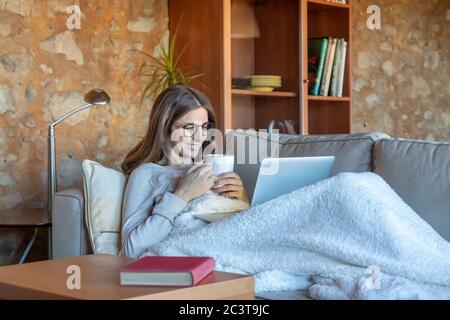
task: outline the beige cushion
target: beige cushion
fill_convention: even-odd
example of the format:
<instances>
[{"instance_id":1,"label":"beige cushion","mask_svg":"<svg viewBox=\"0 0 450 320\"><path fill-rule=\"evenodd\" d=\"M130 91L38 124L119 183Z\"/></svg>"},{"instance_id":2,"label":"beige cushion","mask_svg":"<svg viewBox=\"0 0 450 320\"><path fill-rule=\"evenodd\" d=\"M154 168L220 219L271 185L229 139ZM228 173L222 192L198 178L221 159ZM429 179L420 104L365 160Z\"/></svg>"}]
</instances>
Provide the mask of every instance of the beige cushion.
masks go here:
<instances>
[{"instance_id":1,"label":"beige cushion","mask_svg":"<svg viewBox=\"0 0 450 320\"><path fill-rule=\"evenodd\" d=\"M442 236L450 242L450 144L446 143L431 142L397 139L383 140L376 142L374 150L374 172L382 176L399 195L410 206Z\"/></svg>"},{"instance_id":2,"label":"beige cushion","mask_svg":"<svg viewBox=\"0 0 450 320\"><path fill-rule=\"evenodd\" d=\"M92 247L94 254L106 254L117 255L120 249L121 214L124 189L126 184L126 176L121 172L105 167L98 163L86 159L83 163L83 172L85 203L85 212L86 222Z\"/></svg>"}]
</instances>

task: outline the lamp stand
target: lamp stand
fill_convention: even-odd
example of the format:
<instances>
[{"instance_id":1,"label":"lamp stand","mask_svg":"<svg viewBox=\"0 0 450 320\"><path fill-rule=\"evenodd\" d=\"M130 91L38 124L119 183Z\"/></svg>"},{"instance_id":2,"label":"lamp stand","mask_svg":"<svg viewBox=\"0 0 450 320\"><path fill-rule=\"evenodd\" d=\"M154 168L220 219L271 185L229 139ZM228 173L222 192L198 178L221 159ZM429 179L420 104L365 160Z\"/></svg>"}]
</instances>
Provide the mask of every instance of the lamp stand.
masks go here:
<instances>
[{"instance_id":1,"label":"lamp stand","mask_svg":"<svg viewBox=\"0 0 450 320\"><path fill-rule=\"evenodd\" d=\"M60 123L69 117L81 111L89 108L93 106L103 106L108 104L111 100L107 93L101 89L94 89L87 93L84 97L85 104L67 113L49 125L48 132L48 207L48 216L50 223L52 220L53 200L57 190L57 182L55 142L55 132L54 128ZM51 239L52 233L50 230L49 235L49 257L52 258L52 241Z\"/></svg>"}]
</instances>

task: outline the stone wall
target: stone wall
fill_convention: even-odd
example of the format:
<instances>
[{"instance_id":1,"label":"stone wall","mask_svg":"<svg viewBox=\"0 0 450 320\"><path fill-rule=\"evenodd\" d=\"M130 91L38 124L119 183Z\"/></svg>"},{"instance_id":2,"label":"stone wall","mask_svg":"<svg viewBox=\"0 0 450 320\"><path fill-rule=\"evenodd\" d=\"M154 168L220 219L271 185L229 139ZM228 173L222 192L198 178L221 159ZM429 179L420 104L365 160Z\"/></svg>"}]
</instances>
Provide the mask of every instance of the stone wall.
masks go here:
<instances>
[{"instance_id":1,"label":"stone wall","mask_svg":"<svg viewBox=\"0 0 450 320\"><path fill-rule=\"evenodd\" d=\"M376 130L385 132L394 136L423 139L450 141L450 0L353 0L353 64L354 104L353 117L354 131L369 131ZM373 4L381 7L382 30L367 30L366 23L368 6Z\"/></svg>"},{"instance_id":2,"label":"stone wall","mask_svg":"<svg viewBox=\"0 0 450 320\"><path fill-rule=\"evenodd\" d=\"M65 0L0 0L0 211L13 208L45 207L47 179L46 170L46 140L48 123L81 104L84 93L96 87L104 88L110 95L113 101L109 106L84 112L57 127L57 155L59 188L81 187L81 161L86 158L99 161L109 166L118 168L125 154L143 134L148 120L148 106L140 111L137 107L142 86L133 67L138 67L144 60L143 55L131 50L136 48L153 54L160 39L168 39L168 0L94 0L87 1ZM30 233L0 231L0 264L15 261L14 253ZM81 30L67 30L66 21L70 15L66 11L67 7L77 3L82 10ZM45 255L45 235L42 235L35 253Z\"/></svg>"},{"instance_id":3,"label":"stone wall","mask_svg":"<svg viewBox=\"0 0 450 320\"><path fill-rule=\"evenodd\" d=\"M106 107L83 112L57 128L57 155L59 184L61 188L81 187L80 162L86 158L96 160L112 167L118 168L124 155L143 133L147 124L148 106L139 112L136 107L142 86L132 68L140 65L144 58L131 50L138 49L153 53L160 37L167 39L168 17L167 0L0 0L0 210L29 207L45 207L47 179L46 174L46 137L48 122L80 104L84 93L95 87L102 87L112 96L112 104ZM450 20L450 0L353 0L353 9L354 131L383 131L395 136L450 141L450 80L449 76ZM0 264L14 261L17 249L30 233L0 231ZM367 7L373 3L382 8L382 30L369 31L366 27ZM79 3L82 13L81 30L68 31L66 7ZM33 255L37 258L45 255L45 236L41 236Z\"/></svg>"}]
</instances>

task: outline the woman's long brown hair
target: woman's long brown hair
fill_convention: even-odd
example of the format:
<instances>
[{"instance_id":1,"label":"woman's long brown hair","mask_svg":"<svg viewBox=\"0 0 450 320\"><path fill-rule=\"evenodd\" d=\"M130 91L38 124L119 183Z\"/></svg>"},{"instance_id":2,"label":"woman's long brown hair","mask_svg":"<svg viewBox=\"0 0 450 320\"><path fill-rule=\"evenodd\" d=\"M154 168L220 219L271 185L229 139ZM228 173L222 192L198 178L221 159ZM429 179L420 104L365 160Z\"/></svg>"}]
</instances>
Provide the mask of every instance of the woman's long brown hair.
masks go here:
<instances>
[{"instance_id":1,"label":"woman's long brown hair","mask_svg":"<svg viewBox=\"0 0 450 320\"><path fill-rule=\"evenodd\" d=\"M131 172L142 164L150 162L155 163L161 162L165 156L170 154L170 150L166 150L169 145L172 125L175 121L189 112L199 108L203 108L207 109L209 121L215 125L215 117L213 109L209 100L206 96L194 88L184 85L175 85L166 89L157 97L151 110L148 127L145 137L127 154L121 167L124 173L129 175Z\"/></svg>"}]
</instances>

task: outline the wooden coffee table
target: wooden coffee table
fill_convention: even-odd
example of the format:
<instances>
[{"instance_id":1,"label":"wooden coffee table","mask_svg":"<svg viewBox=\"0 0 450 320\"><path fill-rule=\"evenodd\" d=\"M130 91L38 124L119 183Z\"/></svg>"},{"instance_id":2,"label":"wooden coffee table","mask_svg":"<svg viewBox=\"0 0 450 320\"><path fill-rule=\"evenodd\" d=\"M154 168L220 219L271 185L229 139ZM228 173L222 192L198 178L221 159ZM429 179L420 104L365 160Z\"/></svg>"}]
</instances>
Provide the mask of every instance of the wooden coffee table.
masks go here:
<instances>
[{"instance_id":1,"label":"wooden coffee table","mask_svg":"<svg viewBox=\"0 0 450 320\"><path fill-rule=\"evenodd\" d=\"M114 300L125 299L164 300L219 300L236 299L251 300L255 299L254 288L254 277L220 272L213 272L204 279L197 285L192 287L136 287L120 286L119 273L120 268L131 263L133 259L120 256L97 255L74 257L66 259L55 260L0 267L0 299L19 299L23 300L34 299L42 300L53 299ZM81 285L81 290L71 290L67 288L67 279L72 275L66 273L69 266L79 266L81 273L80 281Z\"/></svg>"}]
</instances>

